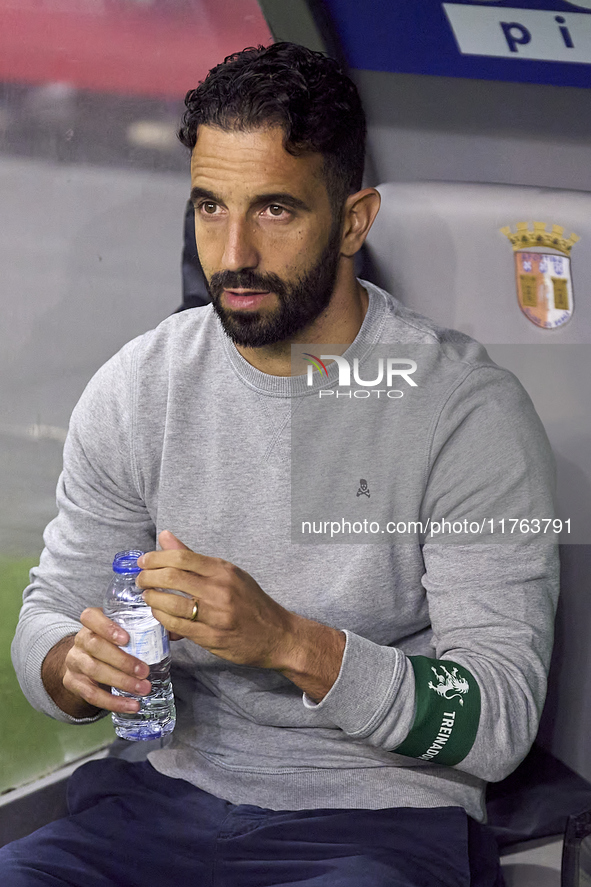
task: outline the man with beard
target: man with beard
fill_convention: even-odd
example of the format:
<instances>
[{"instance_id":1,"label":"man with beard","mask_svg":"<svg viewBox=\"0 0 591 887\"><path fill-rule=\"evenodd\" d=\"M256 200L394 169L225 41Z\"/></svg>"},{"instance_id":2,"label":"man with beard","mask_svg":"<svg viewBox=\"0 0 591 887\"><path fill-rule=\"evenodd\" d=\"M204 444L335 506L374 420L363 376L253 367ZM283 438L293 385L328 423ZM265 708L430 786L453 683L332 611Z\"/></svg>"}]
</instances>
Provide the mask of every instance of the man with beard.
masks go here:
<instances>
[{"instance_id":1,"label":"man with beard","mask_svg":"<svg viewBox=\"0 0 591 887\"><path fill-rule=\"evenodd\" d=\"M290 43L240 52L220 65L188 97L181 139L191 150L191 178L197 246L213 305L180 313L129 344L97 373L73 413L58 492L60 513L45 532L46 547L27 591L12 655L24 690L34 706L59 719L82 724L111 712L137 712L138 699L111 695L110 686L141 697L149 692L148 666L122 650L129 637L103 614L100 599L114 552L142 548L138 581L152 610L174 639L172 672L179 718L172 742L136 764L110 759L85 765L71 779L70 816L0 851L0 874L6 884L133 885L223 884L238 887L273 885L500 885L497 851L483 821L485 779L500 779L514 768L532 743L545 690L557 580L554 546L534 539L505 545L357 544L331 546L292 544L290 520L290 415L337 384L338 360L312 376L290 358L293 343L320 354L327 343L339 343L350 366L362 367L373 345L380 342L432 347L421 373L421 410L390 412L383 484L433 518L504 502L513 516L527 507L547 516L552 508L550 451L530 401L515 379L492 363L480 345L408 311L387 293L355 278L354 261L379 208L379 192L361 187L366 123L355 87L332 60Z\"/></svg>"}]
</instances>

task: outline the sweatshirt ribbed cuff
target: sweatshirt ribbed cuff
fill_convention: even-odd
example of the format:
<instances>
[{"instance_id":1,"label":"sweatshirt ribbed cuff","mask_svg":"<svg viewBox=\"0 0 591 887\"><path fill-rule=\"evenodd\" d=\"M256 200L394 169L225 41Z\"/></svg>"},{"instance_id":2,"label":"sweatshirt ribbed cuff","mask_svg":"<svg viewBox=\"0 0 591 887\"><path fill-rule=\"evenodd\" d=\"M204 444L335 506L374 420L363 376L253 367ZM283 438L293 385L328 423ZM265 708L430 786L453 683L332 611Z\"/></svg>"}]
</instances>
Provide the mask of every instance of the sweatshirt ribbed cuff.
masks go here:
<instances>
[{"instance_id":1,"label":"sweatshirt ribbed cuff","mask_svg":"<svg viewBox=\"0 0 591 887\"><path fill-rule=\"evenodd\" d=\"M65 619L62 615L53 615L47 614L48 625L44 631L36 636L34 643L30 645L26 659L22 681L19 681L24 694L32 706L55 720L73 724L82 724L95 722L105 716L107 712L101 712L92 717L76 719L61 710L55 703L46 691L41 678L41 668L44 660L50 650L63 638L79 631L81 626L78 621Z\"/></svg>"},{"instance_id":2,"label":"sweatshirt ribbed cuff","mask_svg":"<svg viewBox=\"0 0 591 887\"><path fill-rule=\"evenodd\" d=\"M303 702L305 707L329 717L333 723L353 738L367 740L380 727L387 715L392 722L387 729L389 740L393 747L404 740L410 729L414 718L414 678L407 657L397 648L380 645L353 633L345 631L347 640L340 671L336 681L325 697L317 704L304 693Z\"/></svg>"}]
</instances>

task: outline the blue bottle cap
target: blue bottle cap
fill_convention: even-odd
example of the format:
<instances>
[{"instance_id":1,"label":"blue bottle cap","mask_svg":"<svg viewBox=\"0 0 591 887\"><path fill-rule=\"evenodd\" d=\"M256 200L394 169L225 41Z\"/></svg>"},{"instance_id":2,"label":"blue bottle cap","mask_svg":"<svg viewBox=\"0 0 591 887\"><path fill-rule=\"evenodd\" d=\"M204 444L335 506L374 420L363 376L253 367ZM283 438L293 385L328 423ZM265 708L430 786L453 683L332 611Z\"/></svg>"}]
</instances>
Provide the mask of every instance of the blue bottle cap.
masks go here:
<instances>
[{"instance_id":1,"label":"blue bottle cap","mask_svg":"<svg viewBox=\"0 0 591 887\"><path fill-rule=\"evenodd\" d=\"M113 569L116 573L123 574L134 574L138 573L142 570L137 564L137 559L145 553L140 550L127 550L116 554L113 561Z\"/></svg>"}]
</instances>

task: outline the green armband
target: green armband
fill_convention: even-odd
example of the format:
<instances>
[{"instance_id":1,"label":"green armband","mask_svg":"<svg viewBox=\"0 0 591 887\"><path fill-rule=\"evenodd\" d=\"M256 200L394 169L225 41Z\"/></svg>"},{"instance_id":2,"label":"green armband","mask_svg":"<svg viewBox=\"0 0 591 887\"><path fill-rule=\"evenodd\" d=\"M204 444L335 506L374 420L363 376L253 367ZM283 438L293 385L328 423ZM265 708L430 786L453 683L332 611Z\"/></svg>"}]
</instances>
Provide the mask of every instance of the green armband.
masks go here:
<instances>
[{"instance_id":1,"label":"green armband","mask_svg":"<svg viewBox=\"0 0 591 887\"><path fill-rule=\"evenodd\" d=\"M393 751L399 754L449 766L457 764L467 756L475 741L480 717L480 691L476 680L466 668L451 661L430 659L423 656L410 656L410 660L415 674L416 698L416 716L410 732L404 742Z\"/></svg>"}]
</instances>

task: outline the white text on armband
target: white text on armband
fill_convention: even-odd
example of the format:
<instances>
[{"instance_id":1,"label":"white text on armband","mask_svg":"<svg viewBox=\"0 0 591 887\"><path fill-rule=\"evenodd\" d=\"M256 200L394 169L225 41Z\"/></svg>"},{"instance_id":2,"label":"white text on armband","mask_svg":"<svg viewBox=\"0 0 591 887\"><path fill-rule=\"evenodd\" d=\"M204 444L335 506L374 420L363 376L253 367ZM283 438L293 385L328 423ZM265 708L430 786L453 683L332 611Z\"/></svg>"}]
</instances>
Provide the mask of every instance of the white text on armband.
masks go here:
<instances>
[{"instance_id":1,"label":"white text on armband","mask_svg":"<svg viewBox=\"0 0 591 887\"><path fill-rule=\"evenodd\" d=\"M425 753L420 756L420 759L429 760L436 756L441 750L450 737L454 726L456 713L454 712L444 712L444 717L437 736L430 748Z\"/></svg>"}]
</instances>

